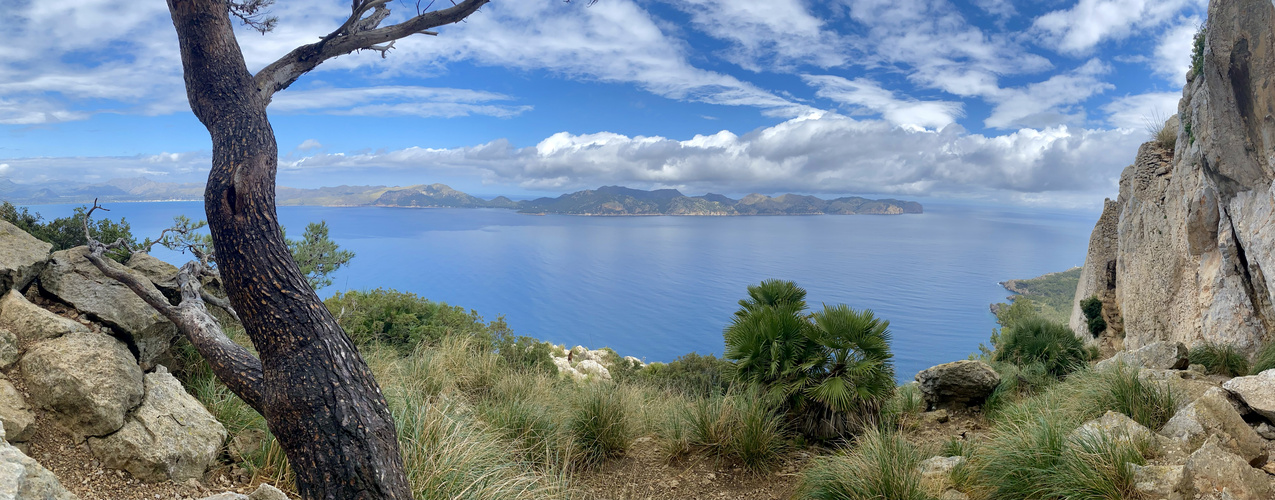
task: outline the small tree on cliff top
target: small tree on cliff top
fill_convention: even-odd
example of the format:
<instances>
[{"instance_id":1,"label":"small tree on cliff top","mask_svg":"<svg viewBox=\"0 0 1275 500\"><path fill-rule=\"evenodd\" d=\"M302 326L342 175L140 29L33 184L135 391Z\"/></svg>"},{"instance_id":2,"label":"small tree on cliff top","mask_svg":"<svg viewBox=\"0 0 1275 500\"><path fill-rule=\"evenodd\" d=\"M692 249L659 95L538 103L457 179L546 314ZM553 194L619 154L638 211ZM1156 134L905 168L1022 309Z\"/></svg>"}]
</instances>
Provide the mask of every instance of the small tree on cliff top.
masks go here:
<instances>
[{"instance_id":1,"label":"small tree on cliff top","mask_svg":"<svg viewBox=\"0 0 1275 500\"><path fill-rule=\"evenodd\" d=\"M211 135L213 159L203 201L216 257L216 270L209 265L206 254L182 267L179 277L183 299L177 307L103 259L107 251L125 243L90 241L89 259L106 274L121 281L178 326L229 389L264 416L272 432L277 436L296 474L298 492L306 499L408 499L412 497L397 440L396 429L385 398L355 346L320 300L289 251L276 217L275 185L278 157L277 145L266 111L272 97L326 60L361 50L372 50L384 57L396 40L416 34L437 34L429 30L465 19L490 0L462 0L436 10L426 10L396 24L381 26L390 14L390 0L352 0L350 14L339 26L313 43L300 46L253 75L248 70L234 33L234 18L264 33L276 22L264 11L274 0L166 0L178 38L190 108ZM260 357L229 340L203 303L209 296L200 289L199 275L220 273L227 295Z\"/></svg>"}]
</instances>

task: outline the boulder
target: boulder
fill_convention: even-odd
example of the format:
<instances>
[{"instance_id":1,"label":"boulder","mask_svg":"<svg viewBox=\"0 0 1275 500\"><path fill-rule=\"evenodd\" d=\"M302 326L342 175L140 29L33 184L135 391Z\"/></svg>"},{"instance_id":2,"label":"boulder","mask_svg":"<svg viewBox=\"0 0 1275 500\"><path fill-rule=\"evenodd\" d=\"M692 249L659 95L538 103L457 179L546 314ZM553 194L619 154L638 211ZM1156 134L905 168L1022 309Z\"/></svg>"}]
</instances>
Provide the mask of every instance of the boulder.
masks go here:
<instances>
[{"instance_id":1,"label":"boulder","mask_svg":"<svg viewBox=\"0 0 1275 500\"><path fill-rule=\"evenodd\" d=\"M646 363L642 362L639 358L632 356L624 356L623 360L630 365L629 366L637 368L646 368Z\"/></svg>"},{"instance_id":2,"label":"boulder","mask_svg":"<svg viewBox=\"0 0 1275 500\"><path fill-rule=\"evenodd\" d=\"M40 274L45 265L52 247L50 243L44 242L26 233L10 223L0 220L0 294L12 289L22 290Z\"/></svg>"},{"instance_id":3,"label":"boulder","mask_svg":"<svg viewBox=\"0 0 1275 500\"><path fill-rule=\"evenodd\" d=\"M3 429L0 426L0 500L76 500L77 498L62 486L55 475L6 441Z\"/></svg>"},{"instance_id":4,"label":"boulder","mask_svg":"<svg viewBox=\"0 0 1275 500\"><path fill-rule=\"evenodd\" d=\"M1223 383L1222 387L1242 401L1253 411L1260 415L1268 421L1275 422L1275 369L1270 369L1253 376L1237 377Z\"/></svg>"},{"instance_id":5,"label":"boulder","mask_svg":"<svg viewBox=\"0 0 1275 500\"><path fill-rule=\"evenodd\" d=\"M17 337L12 332L7 329L0 327L0 369L6 369L17 361L20 357L21 353Z\"/></svg>"},{"instance_id":6,"label":"boulder","mask_svg":"<svg viewBox=\"0 0 1275 500\"><path fill-rule=\"evenodd\" d=\"M1000 376L985 362L974 360L963 360L935 366L922 371L915 376L928 409L960 409L970 406L980 406L1000 383Z\"/></svg>"},{"instance_id":7,"label":"boulder","mask_svg":"<svg viewBox=\"0 0 1275 500\"><path fill-rule=\"evenodd\" d=\"M141 402L143 394L143 374L132 355L123 343L106 335L94 333L73 333L55 339L45 340L33 345L19 364L26 381L33 405L49 410L58 421L73 432L83 436L100 436L114 432L123 426L126 413Z\"/></svg>"},{"instance_id":8,"label":"boulder","mask_svg":"<svg viewBox=\"0 0 1275 500\"><path fill-rule=\"evenodd\" d=\"M150 369L158 357L169 349L177 334L176 327L121 283L104 275L85 257L87 247L78 247L53 253L40 278L42 288L79 310L123 333L130 341L143 368ZM129 269L108 259L107 264L144 278L143 274ZM143 284L154 289L147 278Z\"/></svg>"},{"instance_id":9,"label":"boulder","mask_svg":"<svg viewBox=\"0 0 1275 500\"><path fill-rule=\"evenodd\" d=\"M1131 468L1133 474L1132 478L1134 489L1142 499L1151 500L1189 500L1190 485L1183 472L1184 467L1180 465L1151 465L1141 466L1131 463L1127 465Z\"/></svg>"},{"instance_id":10,"label":"boulder","mask_svg":"<svg viewBox=\"0 0 1275 500\"><path fill-rule=\"evenodd\" d=\"M31 412L25 400L12 383L0 377L0 424L8 440L12 442L26 442L34 431L34 416Z\"/></svg>"},{"instance_id":11,"label":"boulder","mask_svg":"<svg viewBox=\"0 0 1275 500\"><path fill-rule=\"evenodd\" d=\"M173 303L178 303L181 297L180 290L177 280L179 269L171 264L145 253L138 252L131 255L125 266L145 276Z\"/></svg>"},{"instance_id":12,"label":"boulder","mask_svg":"<svg viewBox=\"0 0 1275 500\"><path fill-rule=\"evenodd\" d=\"M1181 403L1188 403L1197 399L1202 396L1210 389L1220 386L1208 376L1192 370L1165 370L1141 369L1138 376L1144 381L1153 381L1165 384Z\"/></svg>"},{"instance_id":13,"label":"boulder","mask_svg":"<svg viewBox=\"0 0 1275 500\"><path fill-rule=\"evenodd\" d=\"M1200 500L1268 500L1275 496L1269 476L1261 470L1253 468L1244 459L1219 445L1217 438L1211 438L1191 455L1183 467L1184 480L1188 483L1187 488Z\"/></svg>"},{"instance_id":14,"label":"boulder","mask_svg":"<svg viewBox=\"0 0 1275 500\"><path fill-rule=\"evenodd\" d=\"M1099 440L1104 436L1113 442L1127 444L1152 443L1156 442L1157 435L1131 418L1121 413L1113 411L1107 411L1103 416L1084 423L1071 434L1070 439L1078 443L1087 440Z\"/></svg>"},{"instance_id":15,"label":"boulder","mask_svg":"<svg viewBox=\"0 0 1275 500\"><path fill-rule=\"evenodd\" d=\"M921 486L933 496L938 496L943 492L952 488L951 474L954 469L965 462L965 458L961 456L953 456L949 457L935 456L923 461L918 465L917 469L921 476Z\"/></svg>"},{"instance_id":16,"label":"boulder","mask_svg":"<svg viewBox=\"0 0 1275 500\"><path fill-rule=\"evenodd\" d=\"M145 394L140 406L132 413L118 431L101 438L88 438L89 445L94 455L107 467L125 470L140 480L156 482L168 480L177 481L202 478L206 469L215 459L227 435L223 426L161 365L154 372L144 375Z\"/></svg>"},{"instance_id":17,"label":"boulder","mask_svg":"<svg viewBox=\"0 0 1275 500\"><path fill-rule=\"evenodd\" d=\"M605 380L611 380L611 376L607 368L597 361L589 359L577 363L575 370L587 376L593 376Z\"/></svg>"},{"instance_id":18,"label":"boulder","mask_svg":"<svg viewBox=\"0 0 1275 500\"><path fill-rule=\"evenodd\" d=\"M226 492L202 498L201 500L288 500L288 496L277 488L271 485L263 483L250 495L245 495L233 492Z\"/></svg>"},{"instance_id":19,"label":"boulder","mask_svg":"<svg viewBox=\"0 0 1275 500\"><path fill-rule=\"evenodd\" d=\"M1219 388L1212 388L1204 395L1181 409L1171 418L1159 432L1164 436L1182 443L1188 452L1195 450L1210 438L1215 437L1218 444L1229 452L1238 455L1251 464L1259 464L1265 462L1267 455L1265 449L1266 441L1244 421L1226 396L1226 392Z\"/></svg>"},{"instance_id":20,"label":"boulder","mask_svg":"<svg viewBox=\"0 0 1275 500\"><path fill-rule=\"evenodd\" d=\"M17 336L20 342L26 343L44 339L55 338L72 332L87 332L88 328L80 323L53 313L28 301L22 294L11 290L0 299L0 328L7 328Z\"/></svg>"},{"instance_id":21,"label":"boulder","mask_svg":"<svg viewBox=\"0 0 1275 500\"><path fill-rule=\"evenodd\" d=\"M1122 351L1107 359L1100 361L1094 368L1099 371L1109 369L1121 363L1127 366L1139 368L1183 370L1189 367L1188 347L1180 342L1168 342L1160 341L1151 343L1132 351Z\"/></svg>"}]
</instances>

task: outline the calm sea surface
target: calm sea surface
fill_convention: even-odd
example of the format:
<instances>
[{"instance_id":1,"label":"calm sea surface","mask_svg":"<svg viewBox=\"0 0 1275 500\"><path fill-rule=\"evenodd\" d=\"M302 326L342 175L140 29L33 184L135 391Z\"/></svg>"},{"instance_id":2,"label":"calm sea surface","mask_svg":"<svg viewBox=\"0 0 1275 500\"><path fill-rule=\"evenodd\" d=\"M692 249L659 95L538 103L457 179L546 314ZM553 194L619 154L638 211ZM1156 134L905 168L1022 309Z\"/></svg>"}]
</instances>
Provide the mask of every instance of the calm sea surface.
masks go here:
<instances>
[{"instance_id":1,"label":"calm sea surface","mask_svg":"<svg viewBox=\"0 0 1275 500\"><path fill-rule=\"evenodd\" d=\"M987 304L1006 298L1000 280L1032 277L1082 264L1096 213L928 204L924 215L893 216L625 217L530 216L498 209L410 209L359 207L280 207L281 222L298 238L307 222L327 220L334 240L357 254L349 267L336 273L333 286L319 292L325 298L339 289L394 288L478 311L490 320L503 314L516 333L568 345L604 346L651 361L668 361L690 351L722 354L722 330L749 285L770 278L791 279L807 289L810 306L841 303L871 310L890 321L898 378L908 380L918 371L935 364L964 358L985 341L995 324ZM110 203L108 218L126 217L138 237L158 234L177 214L203 220L202 202ZM47 218L70 215L73 205L31 206ZM187 260L183 255L156 251L157 256L178 264Z\"/></svg>"}]
</instances>

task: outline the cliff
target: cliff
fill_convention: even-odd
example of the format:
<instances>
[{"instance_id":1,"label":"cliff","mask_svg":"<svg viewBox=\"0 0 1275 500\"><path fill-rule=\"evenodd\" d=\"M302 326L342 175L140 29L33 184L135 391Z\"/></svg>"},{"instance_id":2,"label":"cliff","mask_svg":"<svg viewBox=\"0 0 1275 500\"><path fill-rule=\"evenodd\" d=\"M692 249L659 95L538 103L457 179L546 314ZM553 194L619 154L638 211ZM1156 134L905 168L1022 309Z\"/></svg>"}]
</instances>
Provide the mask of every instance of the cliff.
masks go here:
<instances>
[{"instance_id":1,"label":"cliff","mask_svg":"<svg viewBox=\"0 0 1275 500\"><path fill-rule=\"evenodd\" d=\"M1172 150L1154 141L1141 146L1135 161L1121 175L1119 197L1108 203L1094 231L1073 306L1072 327L1082 332L1079 301L1096 295L1104 301L1104 314L1120 319L1103 334L1109 338L1123 336L1123 348L1134 349L1159 340L1179 341L1191 346L1207 341L1231 344L1249 350L1270 339L1275 313L1271 308L1273 284L1266 271L1275 268L1275 196L1272 191L1275 162L1275 4L1266 0L1211 2L1199 72L1188 74L1177 116L1167 125L1179 129Z\"/></svg>"}]
</instances>

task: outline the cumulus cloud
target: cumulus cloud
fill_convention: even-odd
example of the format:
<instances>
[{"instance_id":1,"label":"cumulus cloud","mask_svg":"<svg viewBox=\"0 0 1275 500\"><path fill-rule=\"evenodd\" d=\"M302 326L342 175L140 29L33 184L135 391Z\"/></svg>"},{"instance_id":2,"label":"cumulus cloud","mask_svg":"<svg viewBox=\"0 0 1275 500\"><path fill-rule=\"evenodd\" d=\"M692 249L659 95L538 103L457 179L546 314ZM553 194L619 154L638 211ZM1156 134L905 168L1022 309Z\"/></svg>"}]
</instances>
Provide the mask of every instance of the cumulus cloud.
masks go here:
<instances>
[{"instance_id":1,"label":"cumulus cloud","mask_svg":"<svg viewBox=\"0 0 1275 500\"><path fill-rule=\"evenodd\" d=\"M1177 113L1179 100L1183 97L1181 92L1153 92L1120 97L1101 107L1108 115L1107 121L1113 126L1125 129L1143 131L1161 124L1170 117Z\"/></svg>"},{"instance_id":2,"label":"cumulus cloud","mask_svg":"<svg viewBox=\"0 0 1275 500\"><path fill-rule=\"evenodd\" d=\"M1185 76L1191 65L1192 42L1194 35L1202 21L1196 16L1179 18L1177 23L1169 27L1158 37L1153 57L1148 61L1154 74L1162 77L1175 88L1181 88L1185 82Z\"/></svg>"},{"instance_id":3,"label":"cumulus cloud","mask_svg":"<svg viewBox=\"0 0 1275 500\"><path fill-rule=\"evenodd\" d=\"M843 65L848 61L848 46L839 33L826 27L824 21L812 15L802 0L680 0L666 3L690 15L695 28L715 38L732 42L732 48L725 52L726 58L737 65L753 71L787 69L806 64L825 68Z\"/></svg>"},{"instance_id":4,"label":"cumulus cloud","mask_svg":"<svg viewBox=\"0 0 1275 500\"><path fill-rule=\"evenodd\" d=\"M989 100L997 102L991 114L984 122L988 127L1007 129L1022 127L1047 127L1063 123L1081 123L1086 117L1083 108L1075 106L1095 95L1115 87L1101 80L1101 76L1110 71L1110 67L1100 60L1092 59L1074 70L1055 75L1044 81L1030 84L1023 87L1002 90Z\"/></svg>"},{"instance_id":5,"label":"cumulus cloud","mask_svg":"<svg viewBox=\"0 0 1275 500\"><path fill-rule=\"evenodd\" d=\"M897 97L895 93L866 78L858 78L851 80L836 76L826 75L803 75L803 80L818 89L816 95L874 114L879 114L886 120L893 124L925 128L937 128L952 123L962 115L963 104L959 102L941 101L923 101L911 98Z\"/></svg>"},{"instance_id":6,"label":"cumulus cloud","mask_svg":"<svg viewBox=\"0 0 1275 500\"><path fill-rule=\"evenodd\" d=\"M1140 30L1159 26L1173 19L1183 8L1205 2L1198 0L1081 0L1069 9L1052 11L1037 18L1032 27L1042 38L1043 43L1062 52L1077 55L1086 54L1103 41L1123 39Z\"/></svg>"},{"instance_id":7,"label":"cumulus cloud","mask_svg":"<svg viewBox=\"0 0 1275 500\"><path fill-rule=\"evenodd\" d=\"M297 146L296 149L303 152L309 151L317 149L321 149L323 146L320 142L314 139L307 139Z\"/></svg>"}]
</instances>

